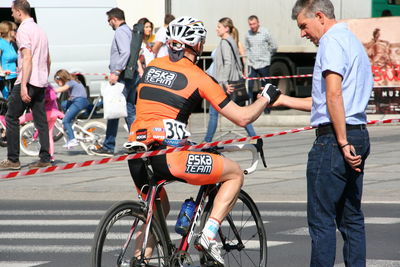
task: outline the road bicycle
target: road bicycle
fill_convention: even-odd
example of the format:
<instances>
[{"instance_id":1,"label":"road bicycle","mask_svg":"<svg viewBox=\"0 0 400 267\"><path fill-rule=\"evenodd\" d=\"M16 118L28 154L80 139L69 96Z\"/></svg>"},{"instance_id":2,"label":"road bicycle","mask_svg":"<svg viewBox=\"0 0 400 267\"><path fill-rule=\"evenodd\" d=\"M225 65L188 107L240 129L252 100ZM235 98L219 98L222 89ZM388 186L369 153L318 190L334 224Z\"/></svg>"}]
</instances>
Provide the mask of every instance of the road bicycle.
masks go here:
<instances>
[{"instance_id":1,"label":"road bicycle","mask_svg":"<svg viewBox=\"0 0 400 267\"><path fill-rule=\"evenodd\" d=\"M87 112L87 110L83 110L78 113L75 118L72 127L75 137L79 144L85 152L89 155L95 155L92 151L94 148L98 148L103 142L105 138L106 129L106 125L102 122L96 121L90 121L96 107L96 103L101 99L97 98L94 103L94 105L87 119L78 119L80 115L81 115ZM35 124L31 121L22 126L20 133L20 145L21 151L30 156L35 156L39 155L40 145L38 137L38 132L34 125ZM57 134L65 137L66 135L63 129L61 119L57 119L57 121L54 128L57 132L61 132L63 134Z\"/></svg>"},{"instance_id":2,"label":"road bicycle","mask_svg":"<svg viewBox=\"0 0 400 267\"><path fill-rule=\"evenodd\" d=\"M196 199L196 205L195 212L190 224L189 231L183 236L176 234L170 234L158 194L162 187L175 181L155 181L148 157L144 158L149 184L143 187L148 189L146 199L142 199L139 192L139 201L125 201L114 204L103 216L96 230L91 254L92 260L92 267L116 266L120 267L151 266L221 266L206 255L206 253L199 251L190 246L199 235L212 210L214 198L219 188L219 184L207 185L200 186ZM226 266L256 266L263 267L267 265L267 240L265 227L259 211L255 203L245 191L241 190L235 205L223 222L217 236L217 240L222 246L221 250ZM255 144L239 144L220 147L214 147L203 151L208 151L217 153L249 150L252 154L252 162L250 167L244 170L244 174L248 175L256 170L258 162L258 153L262 149L257 149ZM153 237L152 242L156 243L151 257L146 257L145 253L150 231ZM125 147L129 149L131 153L147 149L138 142L126 143ZM137 238L143 241L140 247L134 248ZM140 249L140 256L135 257L134 253L136 248L136 253ZM140 229L145 229L144 233L140 233ZM177 238L179 243L173 243ZM263 154L260 153L264 162Z\"/></svg>"}]
</instances>

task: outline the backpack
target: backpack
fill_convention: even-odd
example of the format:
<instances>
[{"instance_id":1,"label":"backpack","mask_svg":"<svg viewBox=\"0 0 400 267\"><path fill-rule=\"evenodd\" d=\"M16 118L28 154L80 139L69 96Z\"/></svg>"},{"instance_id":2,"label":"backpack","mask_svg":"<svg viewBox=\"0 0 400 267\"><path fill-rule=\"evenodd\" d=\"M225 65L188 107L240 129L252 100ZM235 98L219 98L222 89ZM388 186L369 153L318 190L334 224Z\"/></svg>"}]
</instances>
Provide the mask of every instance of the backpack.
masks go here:
<instances>
[{"instance_id":1,"label":"backpack","mask_svg":"<svg viewBox=\"0 0 400 267\"><path fill-rule=\"evenodd\" d=\"M144 25L142 24L135 24L133 27L132 33L132 37L130 47L130 56L123 74L123 78L126 79L133 79L134 75L137 70L137 62L142 42L144 29Z\"/></svg>"}]
</instances>

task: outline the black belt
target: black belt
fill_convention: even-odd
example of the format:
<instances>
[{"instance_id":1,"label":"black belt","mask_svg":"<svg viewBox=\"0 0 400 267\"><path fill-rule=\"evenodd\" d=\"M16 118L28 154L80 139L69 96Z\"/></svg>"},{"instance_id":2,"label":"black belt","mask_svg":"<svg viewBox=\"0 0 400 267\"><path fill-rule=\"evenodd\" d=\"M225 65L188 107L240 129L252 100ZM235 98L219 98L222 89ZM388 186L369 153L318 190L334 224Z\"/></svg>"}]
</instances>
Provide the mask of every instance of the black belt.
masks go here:
<instances>
[{"instance_id":1,"label":"black belt","mask_svg":"<svg viewBox=\"0 0 400 267\"><path fill-rule=\"evenodd\" d=\"M320 136L332 133L334 133L334 130L332 124L322 124L324 125L319 125L315 132L316 134L316 136ZM346 130L353 130L355 129L362 130L366 129L366 125L365 124L361 124L355 125L346 124Z\"/></svg>"}]
</instances>

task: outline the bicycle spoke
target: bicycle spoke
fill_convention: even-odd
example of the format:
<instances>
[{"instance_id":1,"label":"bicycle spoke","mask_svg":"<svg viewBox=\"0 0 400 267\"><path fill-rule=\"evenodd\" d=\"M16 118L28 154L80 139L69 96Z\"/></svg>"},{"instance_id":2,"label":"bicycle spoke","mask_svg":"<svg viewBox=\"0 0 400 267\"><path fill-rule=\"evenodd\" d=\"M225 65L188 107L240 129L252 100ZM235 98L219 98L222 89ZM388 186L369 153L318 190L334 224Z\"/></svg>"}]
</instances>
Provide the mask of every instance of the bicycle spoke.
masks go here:
<instances>
[{"instance_id":1,"label":"bicycle spoke","mask_svg":"<svg viewBox=\"0 0 400 267\"><path fill-rule=\"evenodd\" d=\"M92 267L127 266L138 266L135 264L144 263L144 262L150 266L162 266L167 263L166 255L168 255L166 241L162 239L160 230L156 221L152 222L150 230L155 246L153 250L153 254L138 260L140 252L138 253L142 246L141 240L143 240L142 231L145 224L145 218L140 208L140 204L133 202L122 202L112 207L104 216L99 225L95 235L95 245L92 252L93 257L92 262Z\"/></svg>"},{"instance_id":2,"label":"bicycle spoke","mask_svg":"<svg viewBox=\"0 0 400 267\"><path fill-rule=\"evenodd\" d=\"M234 267L245 266L255 266L262 267L266 266L267 259L266 258L267 253L266 240L266 236L263 223L254 203L247 194L241 192L237 201L233 209L224 220L219 232L219 242L222 242L222 256L225 261L225 265Z\"/></svg>"}]
</instances>

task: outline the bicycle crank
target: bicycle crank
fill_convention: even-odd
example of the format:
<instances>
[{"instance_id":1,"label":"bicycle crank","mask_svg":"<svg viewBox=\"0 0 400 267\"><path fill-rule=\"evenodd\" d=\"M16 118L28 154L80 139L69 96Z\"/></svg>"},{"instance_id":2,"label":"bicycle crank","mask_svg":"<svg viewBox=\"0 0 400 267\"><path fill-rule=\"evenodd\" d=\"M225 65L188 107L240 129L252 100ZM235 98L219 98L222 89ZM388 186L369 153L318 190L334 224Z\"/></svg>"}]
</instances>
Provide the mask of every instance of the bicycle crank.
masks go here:
<instances>
[{"instance_id":1,"label":"bicycle crank","mask_svg":"<svg viewBox=\"0 0 400 267\"><path fill-rule=\"evenodd\" d=\"M191 266L194 267L194 264L190 254L184 251L177 251L179 252L175 252L170 261L170 266L173 267L187 267Z\"/></svg>"}]
</instances>

